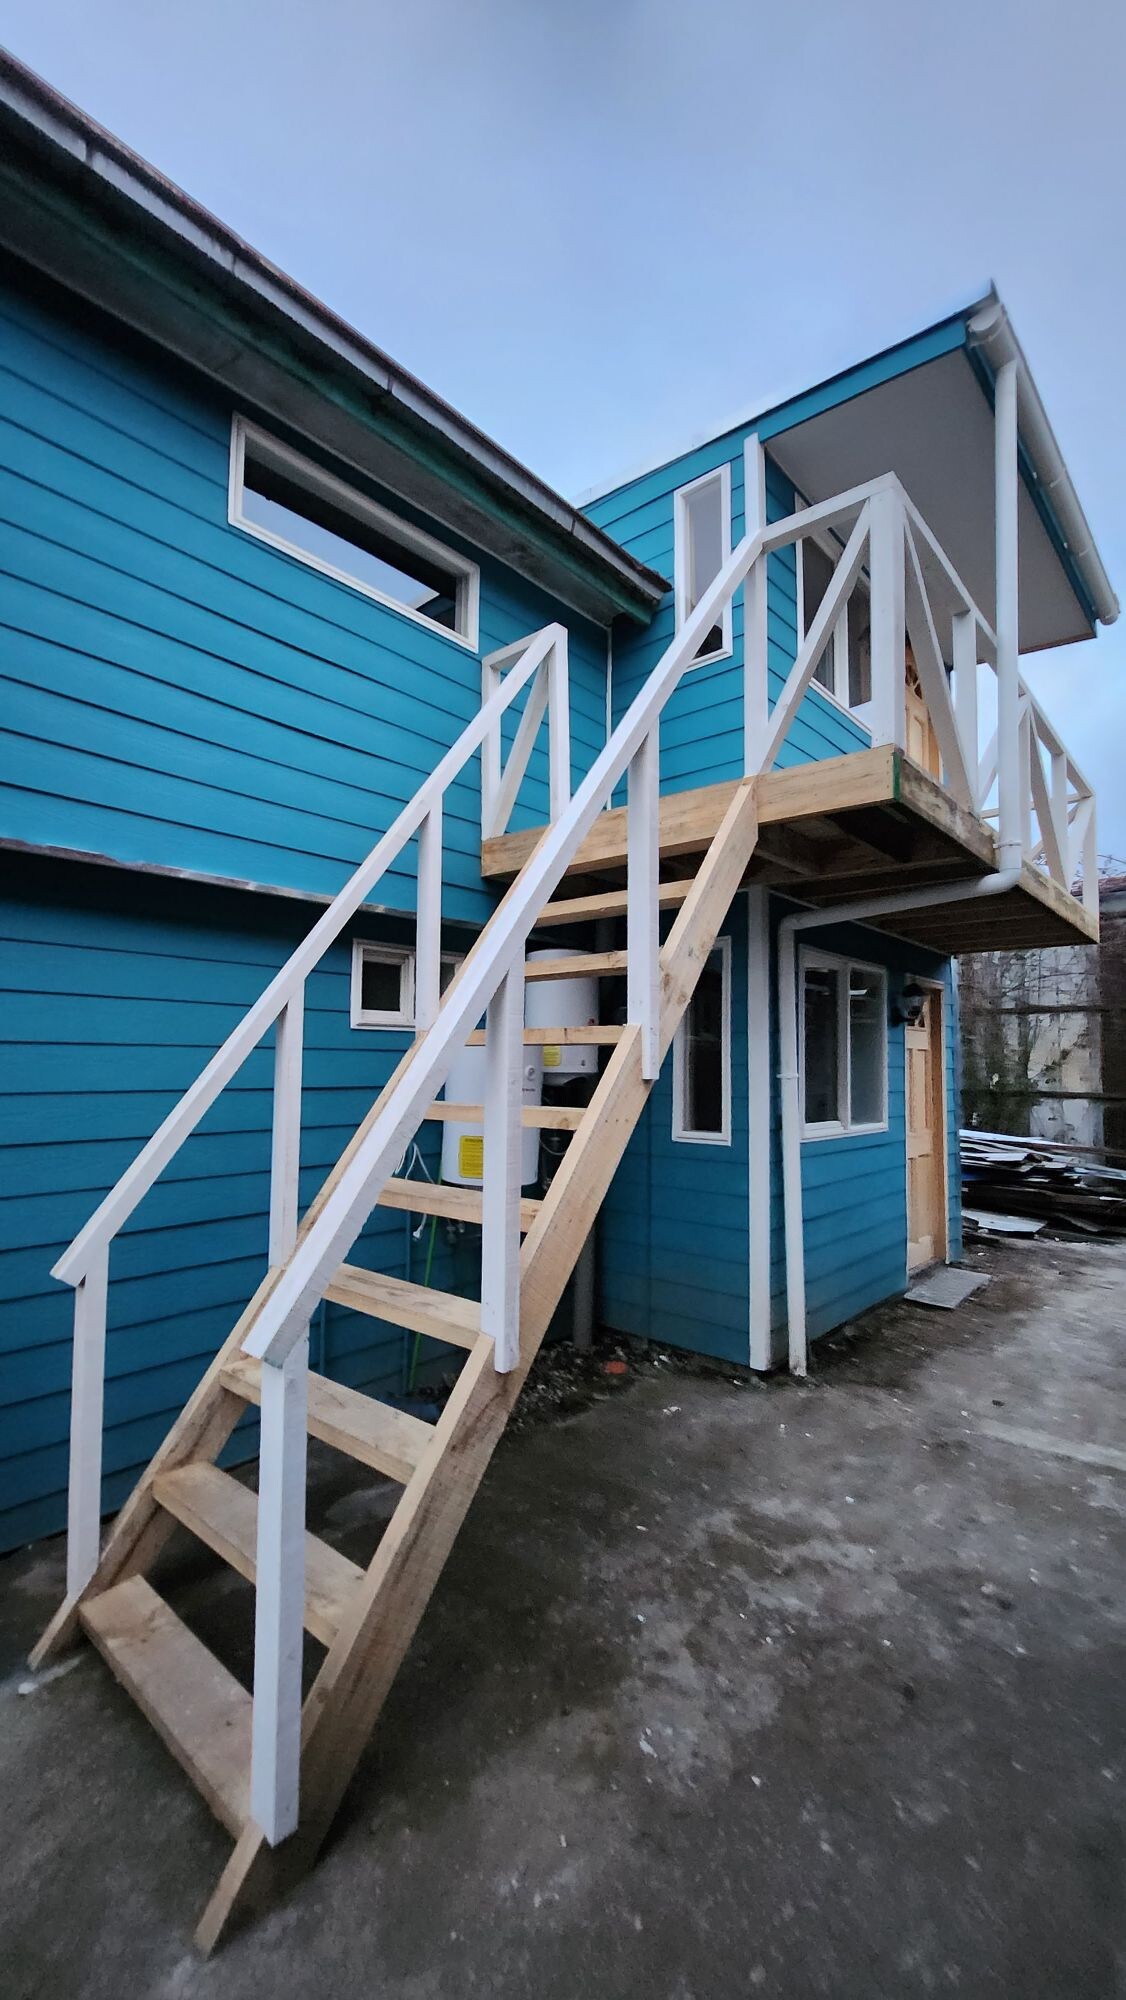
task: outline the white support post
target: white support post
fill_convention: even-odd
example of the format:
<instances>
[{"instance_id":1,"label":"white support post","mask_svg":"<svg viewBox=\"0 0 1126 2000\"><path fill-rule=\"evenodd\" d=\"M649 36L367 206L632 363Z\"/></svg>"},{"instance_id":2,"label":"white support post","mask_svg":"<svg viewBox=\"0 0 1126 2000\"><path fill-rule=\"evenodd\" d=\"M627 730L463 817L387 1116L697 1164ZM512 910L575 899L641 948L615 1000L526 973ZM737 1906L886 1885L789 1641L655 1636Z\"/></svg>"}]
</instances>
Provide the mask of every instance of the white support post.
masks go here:
<instances>
[{"instance_id":1,"label":"white support post","mask_svg":"<svg viewBox=\"0 0 1126 2000\"><path fill-rule=\"evenodd\" d=\"M779 932L777 952L783 1191L786 1249L786 1280L789 1370L799 1378L807 1374L807 1340L802 1172L800 1073L797 976L797 940L792 926L784 921Z\"/></svg>"},{"instance_id":2,"label":"white support post","mask_svg":"<svg viewBox=\"0 0 1126 2000\"><path fill-rule=\"evenodd\" d=\"M95 1251L85 1273L75 1289L69 1470L67 1551L67 1594L73 1597L86 1587L98 1564L100 1546L102 1448L108 1265L108 1245Z\"/></svg>"},{"instance_id":3,"label":"white support post","mask_svg":"<svg viewBox=\"0 0 1126 2000\"><path fill-rule=\"evenodd\" d=\"M744 585L743 683L744 687L744 775L756 775L759 771L769 723L768 646L768 559L764 554L750 567ZM750 436L744 446L744 533L753 534L766 526L765 454L758 436Z\"/></svg>"},{"instance_id":4,"label":"white support post","mask_svg":"<svg viewBox=\"0 0 1126 2000\"><path fill-rule=\"evenodd\" d=\"M305 1574L305 1509L308 1366L308 1331L279 1366L263 1361L260 1394L260 1458L256 1564L256 1605L250 1813L270 1845L277 1845L297 1828L299 1803Z\"/></svg>"},{"instance_id":5,"label":"white support post","mask_svg":"<svg viewBox=\"0 0 1126 2000\"><path fill-rule=\"evenodd\" d=\"M1070 890L1072 879L1067 872L1067 863L1069 834L1068 823L1070 786L1066 751L1057 744L1050 750L1050 808L1057 850L1060 857L1062 886Z\"/></svg>"},{"instance_id":6,"label":"white support post","mask_svg":"<svg viewBox=\"0 0 1126 2000\"><path fill-rule=\"evenodd\" d=\"M481 809L482 838L489 837L495 830L501 774L501 719L498 714L483 736L480 753ZM503 677L500 663L489 656L482 661L481 710L486 709L501 687Z\"/></svg>"},{"instance_id":7,"label":"white support post","mask_svg":"<svg viewBox=\"0 0 1126 2000\"><path fill-rule=\"evenodd\" d=\"M870 594L872 709L872 744L890 744L902 750L905 743L905 583L904 510L899 489L886 486L872 495L870 506Z\"/></svg>"},{"instance_id":8,"label":"white support post","mask_svg":"<svg viewBox=\"0 0 1126 2000\"><path fill-rule=\"evenodd\" d=\"M294 1246L297 1228L300 1162L304 984L299 986L279 1015L276 1023L269 1229L269 1263L274 1266L285 1262Z\"/></svg>"},{"instance_id":9,"label":"white support post","mask_svg":"<svg viewBox=\"0 0 1126 2000\"><path fill-rule=\"evenodd\" d=\"M484 1104L484 1148L482 1206L481 1330L493 1340L496 1372L507 1373L519 1363L519 1283L524 999L523 942L514 962L498 986L487 1010Z\"/></svg>"},{"instance_id":10,"label":"white support post","mask_svg":"<svg viewBox=\"0 0 1126 2000\"><path fill-rule=\"evenodd\" d=\"M1018 599L1018 503L1019 481L1018 446L1017 363L1014 359L1001 365L995 379L995 568L997 660L998 836L997 866L1002 872L1021 865L1024 850L1022 792L1027 793L1021 768Z\"/></svg>"},{"instance_id":11,"label":"white support post","mask_svg":"<svg viewBox=\"0 0 1126 2000\"><path fill-rule=\"evenodd\" d=\"M1038 755L1030 705L1025 698L1019 712L1018 734L1019 814L1018 821L1021 857L1029 858L1032 851L1031 817L1034 779L1032 768L1032 759ZM1003 814L999 826L1004 825Z\"/></svg>"},{"instance_id":12,"label":"white support post","mask_svg":"<svg viewBox=\"0 0 1126 2000\"><path fill-rule=\"evenodd\" d=\"M658 892L659 868L659 722L644 737L628 766L627 849L627 1019L641 1028L641 1070L646 1081L656 1079L660 1066L659 913Z\"/></svg>"},{"instance_id":13,"label":"white support post","mask_svg":"<svg viewBox=\"0 0 1126 2000\"><path fill-rule=\"evenodd\" d=\"M1086 802L1089 809L1086 815L1082 838L1082 892L1084 908L1088 915L1097 919L1099 915L1099 890L1097 834L1095 800L1092 795Z\"/></svg>"},{"instance_id":14,"label":"white support post","mask_svg":"<svg viewBox=\"0 0 1126 2000\"><path fill-rule=\"evenodd\" d=\"M976 813L983 802L980 791L977 636L977 621L971 610L954 613L952 623L952 652L954 675L954 702L956 723L961 743L972 807Z\"/></svg>"},{"instance_id":15,"label":"white support post","mask_svg":"<svg viewBox=\"0 0 1126 2000\"><path fill-rule=\"evenodd\" d=\"M771 1095L770 1036L771 1003L769 892L764 886L747 889L748 1084L749 1276L749 1366L763 1372L771 1366Z\"/></svg>"},{"instance_id":16,"label":"white support post","mask_svg":"<svg viewBox=\"0 0 1126 2000\"><path fill-rule=\"evenodd\" d=\"M549 813L552 824L561 815L571 796L571 763L569 717L568 640L566 628L559 625L545 666L548 682L549 784Z\"/></svg>"},{"instance_id":17,"label":"white support post","mask_svg":"<svg viewBox=\"0 0 1126 2000\"><path fill-rule=\"evenodd\" d=\"M443 820L440 796L422 823L419 834L417 888L415 974L415 1025L419 1034L428 1028L436 1017L440 1001Z\"/></svg>"}]
</instances>

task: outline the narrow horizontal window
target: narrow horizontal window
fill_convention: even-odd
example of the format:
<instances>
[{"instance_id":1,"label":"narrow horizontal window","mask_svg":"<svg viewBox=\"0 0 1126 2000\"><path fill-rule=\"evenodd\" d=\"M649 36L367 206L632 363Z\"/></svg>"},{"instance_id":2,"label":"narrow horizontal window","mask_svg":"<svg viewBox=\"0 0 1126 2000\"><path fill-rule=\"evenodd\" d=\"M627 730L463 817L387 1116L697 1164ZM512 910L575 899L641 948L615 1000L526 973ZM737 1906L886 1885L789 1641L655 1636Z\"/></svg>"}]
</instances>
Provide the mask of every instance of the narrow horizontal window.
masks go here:
<instances>
[{"instance_id":1,"label":"narrow horizontal window","mask_svg":"<svg viewBox=\"0 0 1126 2000\"><path fill-rule=\"evenodd\" d=\"M232 439L230 519L234 525L412 618L476 646L478 578L477 567L257 428L236 419Z\"/></svg>"},{"instance_id":2,"label":"narrow horizontal window","mask_svg":"<svg viewBox=\"0 0 1126 2000\"><path fill-rule=\"evenodd\" d=\"M731 550L730 466L725 465L676 492L674 512L674 567L676 582L676 612L677 630L687 621L719 573ZM694 659L700 661L730 653L733 644L730 600L699 645Z\"/></svg>"},{"instance_id":3,"label":"narrow horizontal window","mask_svg":"<svg viewBox=\"0 0 1126 2000\"><path fill-rule=\"evenodd\" d=\"M731 1139L731 956L729 939L721 939L707 961L674 1042L673 1137L678 1140L725 1144Z\"/></svg>"},{"instance_id":4,"label":"narrow horizontal window","mask_svg":"<svg viewBox=\"0 0 1126 2000\"><path fill-rule=\"evenodd\" d=\"M801 1049L800 1086L804 1132L810 1138L887 1128L887 977L884 969L807 953L802 960L800 1037Z\"/></svg>"}]
</instances>

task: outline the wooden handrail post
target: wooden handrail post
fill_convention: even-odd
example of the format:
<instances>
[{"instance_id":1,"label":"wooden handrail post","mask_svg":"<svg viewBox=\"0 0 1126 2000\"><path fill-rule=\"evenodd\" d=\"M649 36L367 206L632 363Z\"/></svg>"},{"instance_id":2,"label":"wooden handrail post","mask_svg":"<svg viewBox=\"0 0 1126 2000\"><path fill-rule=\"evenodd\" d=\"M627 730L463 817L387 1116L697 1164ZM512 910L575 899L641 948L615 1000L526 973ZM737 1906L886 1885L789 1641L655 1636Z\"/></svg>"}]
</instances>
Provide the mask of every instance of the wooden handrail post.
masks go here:
<instances>
[{"instance_id":1,"label":"wooden handrail post","mask_svg":"<svg viewBox=\"0 0 1126 2000\"><path fill-rule=\"evenodd\" d=\"M565 627L558 626L544 669L548 677L549 785L549 815L552 823L561 815L571 796L571 770L568 660L568 635Z\"/></svg>"},{"instance_id":2,"label":"wooden handrail post","mask_svg":"<svg viewBox=\"0 0 1126 2000\"><path fill-rule=\"evenodd\" d=\"M904 513L901 493L891 485L874 492L870 502L870 610L873 716L871 732L873 744L890 744L902 750L905 742L905 558Z\"/></svg>"},{"instance_id":3,"label":"wooden handrail post","mask_svg":"<svg viewBox=\"0 0 1126 2000\"><path fill-rule=\"evenodd\" d=\"M519 1281L524 1000L524 940L518 954L497 988L487 1010L484 1104L484 1143L482 1211L481 1330L493 1339L496 1371L508 1373L519 1361Z\"/></svg>"},{"instance_id":4,"label":"wooden handrail post","mask_svg":"<svg viewBox=\"0 0 1126 2000\"><path fill-rule=\"evenodd\" d=\"M100 1545L103 1411L109 1249L105 1245L96 1251L75 1290L68 1501L67 1561L67 1595L72 1598L82 1591L97 1567Z\"/></svg>"},{"instance_id":5,"label":"wooden handrail post","mask_svg":"<svg viewBox=\"0 0 1126 2000\"><path fill-rule=\"evenodd\" d=\"M418 854L415 970L415 1028L420 1033L429 1027L437 1014L440 1002L443 829L442 800L438 797L420 828Z\"/></svg>"},{"instance_id":6,"label":"wooden handrail post","mask_svg":"<svg viewBox=\"0 0 1126 2000\"><path fill-rule=\"evenodd\" d=\"M307 1330L280 1365L263 1362L260 1381L260 1453L256 1557L255 1639L250 1798L251 1816L272 1846L293 1833L298 1823L305 1581L305 1518L309 1339Z\"/></svg>"},{"instance_id":7,"label":"wooden handrail post","mask_svg":"<svg viewBox=\"0 0 1126 2000\"><path fill-rule=\"evenodd\" d=\"M641 1028L641 1067L644 1080L656 1079L660 1066L659 918L658 892L659 858L659 722L655 723L641 743L628 766L627 847L627 1018Z\"/></svg>"},{"instance_id":8,"label":"wooden handrail post","mask_svg":"<svg viewBox=\"0 0 1126 2000\"><path fill-rule=\"evenodd\" d=\"M269 1264L283 1264L293 1247L297 1231L300 1166L304 991L303 983L284 1006L276 1022L269 1228Z\"/></svg>"}]
</instances>

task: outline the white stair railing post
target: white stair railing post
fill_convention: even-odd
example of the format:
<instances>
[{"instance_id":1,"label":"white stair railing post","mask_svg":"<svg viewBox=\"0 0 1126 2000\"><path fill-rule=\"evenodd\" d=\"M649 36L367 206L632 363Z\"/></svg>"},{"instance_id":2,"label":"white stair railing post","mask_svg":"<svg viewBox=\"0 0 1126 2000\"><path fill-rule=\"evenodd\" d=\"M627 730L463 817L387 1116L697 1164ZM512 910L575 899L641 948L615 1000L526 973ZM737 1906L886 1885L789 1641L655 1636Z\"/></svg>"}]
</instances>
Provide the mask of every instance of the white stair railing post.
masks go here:
<instances>
[{"instance_id":1,"label":"white stair railing post","mask_svg":"<svg viewBox=\"0 0 1126 2000\"><path fill-rule=\"evenodd\" d=\"M768 559L764 554L749 568L744 585L744 775L758 775L769 724L768 647ZM744 451L745 532L749 534L766 527L765 453L757 436L748 438Z\"/></svg>"},{"instance_id":2,"label":"white stair railing post","mask_svg":"<svg viewBox=\"0 0 1126 2000\"><path fill-rule=\"evenodd\" d=\"M251 1758L251 1815L271 1846L292 1834L298 1823L305 1580L305 1518L309 1341L307 1331L279 1366L265 1361L261 1369L258 1515L257 1519L254 1683ZM304 990L302 983L280 1013L276 1030L269 1247L270 1265L284 1265L296 1243L300 1163Z\"/></svg>"},{"instance_id":3,"label":"white stair railing post","mask_svg":"<svg viewBox=\"0 0 1126 2000\"><path fill-rule=\"evenodd\" d=\"M905 743L905 565L904 510L899 488L888 485L873 493L870 504L870 627L872 690L872 744L890 744L902 750Z\"/></svg>"},{"instance_id":4,"label":"white stair railing post","mask_svg":"<svg viewBox=\"0 0 1126 2000\"><path fill-rule=\"evenodd\" d=\"M1099 915L1099 890L1096 809L1094 796L1088 796L1085 802L1087 808L1082 835L1082 894L1084 908L1088 915L1097 919Z\"/></svg>"},{"instance_id":5,"label":"white stair railing post","mask_svg":"<svg viewBox=\"0 0 1126 2000\"><path fill-rule=\"evenodd\" d=\"M561 815L571 796L571 762L569 716L568 637L565 626L558 626L544 669L548 677L549 818L552 823Z\"/></svg>"},{"instance_id":6,"label":"white stair railing post","mask_svg":"<svg viewBox=\"0 0 1126 2000\"><path fill-rule=\"evenodd\" d=\"M659 969L659 720L642 740L628 767L627 846L627 1018L641 1029L641 1067L643 1079L655 1080L660 1068Z\"/></svg>"},{"instance_id":7,"label":"white stair railing post","mask_svg":"<svg viewBox=\"0 0 1126 2000\"><path fill-rule=\"evenodd\" d=\"M998 791L998 867L1003 870L1020 866L1025 852L1024 827L1027 786L1026 766L1022 764L1019 657L1018 495L1019 491L1017 361L1009 361L1000 366L995 381L995 551Z\"/></svg>"},{"instance_id":8,"label":"white stair railing post","mask_svg":"<svg viewBox=\"0 0 1126 2000\"><path fill-rule=\"evenodd\" d=\"M97 1567L100 1548L101 1491L106 1324L109 1250L107 1245L96 1250L75 1290L72 1374L67 1549L67 1595L74 1596L84 1589Z\"/></svg>"},{"instance_id":9,"label":"white stair railing post","mask_svg":"<svg viewBox=\"0 0 1126 2000\"><path fill-rule=\"evenodd\" d=\"M276 1022L269 1225L269 1263L274 1266L285 1261L296 1240L300 1165L304 984L300 985L281 1011Z\"/></svg>"},{"instance_id":10,"label":"white stair railing post","mask_svg":"<svg viewBox=\"0 0 1126 2000\"><path fill-rule=\"evenodd\" d=\"M977 621L972 611L965 610L952 614L952 647L955 719L961 743L973 810L977 812L982 802L980 790L977 636Z\"/></svg>"},{"instance_id":11,"label":"white stair railing post","mask_svg":"<svg viewBox=\"0 0 1126 2000\"><path fill-rule=\"evenodd\" d=\"M419 834L417 889L415 973L415 1027L419 1034L430 1026L437 1014L440 1002L443 816L440 796L423 822Z\"/></svg>"},{"instance_id":12,"label":"white stair railing post","mask_svg":"<svg viewBox=\"0 0 1126 2000\"><path fill-rule=\"evenodd\" d=\"M482 1214L481 1330L493 1340L496 1372L507 1373L519 1363L519 1286L524 1000L524 940L516 958L500 982L487 1009L483 1132L484 1140Z\"/></svg>"}]
</instances>

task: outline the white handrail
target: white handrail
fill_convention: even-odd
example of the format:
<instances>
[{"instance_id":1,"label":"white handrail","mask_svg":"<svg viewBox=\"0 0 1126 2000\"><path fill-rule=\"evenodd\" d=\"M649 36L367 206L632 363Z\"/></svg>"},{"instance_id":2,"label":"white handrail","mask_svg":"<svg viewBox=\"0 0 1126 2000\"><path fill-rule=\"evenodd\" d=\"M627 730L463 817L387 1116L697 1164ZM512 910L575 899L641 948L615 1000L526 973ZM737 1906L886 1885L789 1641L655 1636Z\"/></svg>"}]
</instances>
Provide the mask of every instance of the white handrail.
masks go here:
<instances>
[{"instance_id":1,"label":"white handrail","mask_svg":"<svg viewBox=\"0 0 1126 2000\"><path fill-rule=\"evenodd\" d=\"M286 1007L382 875L439 804L443 793L547 656L554 642L557 628L548 626L534 636L520 662L476 715L349 880L111 1190L52 1269L52 1276L75 1285L81 1279L95 1251L113 1238L213 1102Z\"/></svg>"}]
</instances>

